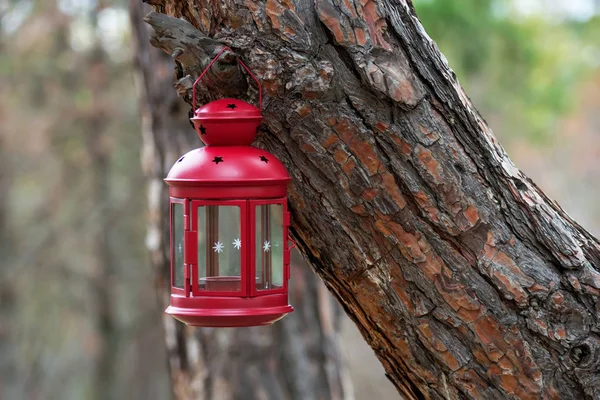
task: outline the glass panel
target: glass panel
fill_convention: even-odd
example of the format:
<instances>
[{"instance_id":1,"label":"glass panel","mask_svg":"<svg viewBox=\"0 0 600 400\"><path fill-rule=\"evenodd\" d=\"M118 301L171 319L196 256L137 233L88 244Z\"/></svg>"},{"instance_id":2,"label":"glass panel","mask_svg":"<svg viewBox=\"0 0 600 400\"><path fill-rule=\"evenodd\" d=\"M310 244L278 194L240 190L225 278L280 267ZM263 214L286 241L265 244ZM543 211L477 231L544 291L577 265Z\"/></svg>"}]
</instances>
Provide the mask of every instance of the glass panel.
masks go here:
<instances>
[{"instance_id":1,"label":"glass panel","mask_svg":"<svg viewBox=\"0 0 600 400\"><path fill-rule=\"evenodd\" d=\"M240 217L241 211L239 206L200 206L198 210L198 261L199 279L198 286L200 290L219 291L241 291L241 260L242 244L241 240Z\"/></svg>"},{"instance_id":2,"label":"glass panel","mask_svg":"<svg viewBox=\"0 0 600 400\"><path fill-rule=\"evenodd\" d=\"M207 241L206 218L206 207L200 205L197 209L197 213L198 225L197 230L198 246L198 260L197 265L199 284L198 286L201 291L207 289L200 284L205 284L207 271L206 264L206 245Z\"/></svg>"},{"instance_id":3,"label":"glass panel","mask_svg":"<svg viewBox=\"0 0 600 400\"><path fill-rule=\"evenodd\" d=\"M173 286L179 288L184 288L184 214L184 209L183 204L177 203L172 203L172 236L171 240L172 244L173 280Z\"/></svg>"},{"instance_id":4,"label":"glass panel","mask_svg":"<svg viewBox=\"0 0 600 400\"><path fill-rule=\"evenodd\" d=\"M283 236L284 231L283 216L283 204L257 205L255 210L256 220L256 239L255 243L256 265L256 290L263 290L283 288L283 264L284 248L285 244Z\"/></svg>"}]
</instances>

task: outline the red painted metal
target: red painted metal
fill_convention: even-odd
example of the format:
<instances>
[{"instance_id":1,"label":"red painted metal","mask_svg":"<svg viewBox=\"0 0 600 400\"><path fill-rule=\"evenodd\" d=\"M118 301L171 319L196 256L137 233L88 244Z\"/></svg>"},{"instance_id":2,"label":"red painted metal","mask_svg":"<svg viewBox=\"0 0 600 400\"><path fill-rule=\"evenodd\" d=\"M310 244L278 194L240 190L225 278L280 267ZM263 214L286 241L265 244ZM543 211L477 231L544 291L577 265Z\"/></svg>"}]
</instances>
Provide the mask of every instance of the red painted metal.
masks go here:
<instances>
[{"instance_id":1,"label":"red painted metal","mask_svg":"<svg viewBox=\"0 0 600 400\"><path fill-rule=\"evenodd\" d=\"M180 158L171 169L165 181L169 185L172 211L175 203L179 204L183 220L183 249L174 247L175 227L174 210L171 216L171 303L166 312L190 326L233 327L251 326L271 324L294 310L288 303L288 289L290 250L288 242L289 213L287 209L287 187L291 179L283 164L267 151L250 146L262 118L260 109L237 99L220 99L196 109L192 120L198 134L206 146L189 152ZM257 241L256 224L271 224L266 216L257 222L255 207L280 204L283 213L280 232L272 232L279 227L262 227L261 232L269 238L276 234L284 238L282 261L271 263L272 254L260 258L268 259L264 268L265 290L257 290L256 263ZM270 282L272 269L283 267L282 281L274 290ZM195 106L196 86L225 47L199 77L194 85L193 101ZM262 108L260 84L248 68L240 62L259 86L259 104ZM221 221L221 217L231 217L232 213L240 218L232 226L231 219ZM183 265L176 263L176 254L183 254ZM184 283L176 287L176 277L180 279L183 272Z\"/></svg>"},{"instance_id":2,"label":"red painted metal","mask_svg":"<svg viewBox=\"0 0 600 400\"><path fill-rule=\"evenodd\" d=\"M264 325L268 325L281 319L288 313L293 312L293 307L288 304L288 294L272 294L254 297L234 297L226 296L227 292L223 292L223 297L184 296L171 294L171 305L167 308L166 312L182 322L191 326L206 327L240 327Z\"/></svg>"},{"instance_id":3,"label":"red painted metal","mask_svg":"<svg viewBox=\"0 0 600 400\"><path fill-rule=\"evenodd\" d=\"M170 192L173 197L187 198L222 199L267 198L282 197L286 196L288 183L291 179L282 163L271 154L264 150L249 146L208 146L192 150L183 156L174 164L165 181L170 187ZM262 161L261 157L265 157L269 162ZM222 160L216 163L215 158ZM226 135L226 128L222 134Z\"/></svg>"},{"instance_id":4,"label":"red painted metal","mask_svg":"<svg viewBox=\"0 0 600 400\"><path fill-rule=\"evenodd\" d=\"M226 99L228 98L214 101L198 109L191 120L199 137L205 145L225 146L240 145L249 146L256 137L257 130L262 120L260 109L237 99Z\"/></svg>"}]
</instances>

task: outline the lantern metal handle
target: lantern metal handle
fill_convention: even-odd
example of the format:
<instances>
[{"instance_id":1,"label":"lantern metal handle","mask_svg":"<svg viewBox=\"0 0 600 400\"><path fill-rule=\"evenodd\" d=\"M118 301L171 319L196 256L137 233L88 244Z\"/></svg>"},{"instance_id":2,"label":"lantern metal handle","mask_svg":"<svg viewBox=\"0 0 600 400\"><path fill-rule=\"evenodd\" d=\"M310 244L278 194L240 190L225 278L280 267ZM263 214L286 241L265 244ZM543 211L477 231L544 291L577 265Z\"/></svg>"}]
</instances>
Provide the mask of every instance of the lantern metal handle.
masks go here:
<instances>
[{"instance_id":1,"label":"lantern metal handle","mask_svg":"<svg viewBox=\"0 0 600 400\"><path fill-rule=\"evenodd\" d=\"M232 51L228 46L224 46L222 50L214 57L208 65L199 76L196 80L193 85L193 110L195 115L196 109L196 87L197 85L215 62L216 62L223 52L227 50ZM263 110L262 109L262 86L259 81L248 67L243 63L239 57L237 59L239 63L246 71L256 83L258 87L259 103L259 109Z\"/></svg>"}]
</instances>

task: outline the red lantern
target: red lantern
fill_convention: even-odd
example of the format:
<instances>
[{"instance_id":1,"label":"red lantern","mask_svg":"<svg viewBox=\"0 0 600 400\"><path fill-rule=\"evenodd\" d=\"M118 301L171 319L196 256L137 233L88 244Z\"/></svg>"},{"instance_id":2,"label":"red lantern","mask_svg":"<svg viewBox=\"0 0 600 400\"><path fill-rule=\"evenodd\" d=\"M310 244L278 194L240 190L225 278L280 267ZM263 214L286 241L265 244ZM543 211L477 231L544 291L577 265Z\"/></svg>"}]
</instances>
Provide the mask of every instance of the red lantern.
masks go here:
<instances>
[{"instance_id":1,"label":"red lantern","mask_svg":"<svg viewBox=\"0 0 600 400\"><path fill-rule=\"evenodd\" d=\"M249 146L254 139L262 118L260 109L237 99L219 99L197 109L195 87L225 48L209 65L195 82L193 92L194 126L205 147L190 151L176 162L165 180L169 187L171 214L171 300L166 312L190 326L235 327L272 324L294 310L288 303L288 289L290 254L288 242L289 213L287 209L287 185L291 179L282 163L265 150ZM259 88L259 102L262 109L261 85L241 60L240 63L257 83Z\"/></svg>"}]
</instances>

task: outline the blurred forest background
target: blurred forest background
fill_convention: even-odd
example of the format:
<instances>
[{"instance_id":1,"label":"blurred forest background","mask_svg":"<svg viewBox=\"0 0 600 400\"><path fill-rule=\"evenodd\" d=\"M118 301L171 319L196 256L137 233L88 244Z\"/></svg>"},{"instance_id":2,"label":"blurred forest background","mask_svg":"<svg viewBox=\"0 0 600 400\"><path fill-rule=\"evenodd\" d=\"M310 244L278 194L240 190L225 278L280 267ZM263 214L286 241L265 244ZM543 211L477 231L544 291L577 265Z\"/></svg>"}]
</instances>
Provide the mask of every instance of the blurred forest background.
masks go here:
<instances>
[{"instance_id":1,"label":"blurred forest background","mask_svg":"<svg viewBox=\"0 0 600 400\"><path fill-rule=\"evenodd\" d=\"M145 249L146 182L140 168L141 130L134 83L127 3L113 0L0 0L0 399L168 399L171 393L163 344L161 313L154 292L154 280ZM582 225L600 236L600 0L413 0L426 29L445 54L469 94L517 165ZM345 321L342 346L349 365L357 399L398 397L373 355L350 322Z\"/></svg>"}]
</instances>

